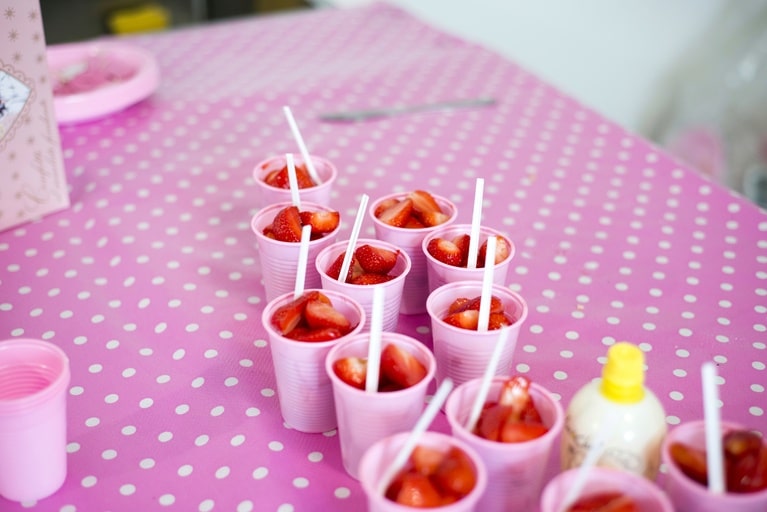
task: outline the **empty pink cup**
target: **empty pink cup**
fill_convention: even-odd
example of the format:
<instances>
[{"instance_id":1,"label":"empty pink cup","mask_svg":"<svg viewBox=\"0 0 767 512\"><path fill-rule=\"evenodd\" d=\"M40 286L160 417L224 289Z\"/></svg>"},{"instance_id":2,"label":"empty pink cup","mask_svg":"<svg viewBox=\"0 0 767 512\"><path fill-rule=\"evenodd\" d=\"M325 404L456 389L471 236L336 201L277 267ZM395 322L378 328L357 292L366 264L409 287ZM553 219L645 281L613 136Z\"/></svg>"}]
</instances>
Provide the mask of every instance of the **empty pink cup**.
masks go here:
<instances>
[{"instance_id":1,"label":"empty pink cup","mask_svg":"<svg viewBox=\"0 0 767 512\"><path fill-rule=\"evenodd\" d=\"M605 493L612 493L619 494L629 497L637 505L639 512L674 512L674 508L666 495L651 481L639 475L615 469L602 467L593 467L589 471L585 484L580 496L587 497ZM540 507L540 512L562 512L563 502L568 498L568 494L578 476L579 468L574 468L559 474L550 481L543 490ZM728 512L727 509L720 509Z\"/></svg>"},{"instance_id":2,"label":"empty pink cup","mask_svg":"<svg viewBox=\"0 0 767 512\"><path fill-rule=\"evenodd\" d=\"M678 512L762 512L767 511L767 489L751 493L731 493L717 494L709 492L708 488L692 480L683 473L671 457L669 447L677 441L698 449L705 450L705 421L693 421L678 425L668 433L663 443L661 452L662 460L667 470L663 486ZM742 426L728 422L722 422L722 434L735 430L744 430Z\"/></svg>"},{"instance_id":3,"label":"empty pink cup","mask_svg":"<svg viewBox=\"0 0 767 512\"><path fill-rule=\"evenodd\" d=\"M328 354L325 364L325 370L332 383L343 466L349 475L358 479L359 462L365 450L378 440L395 433L411 429L423 412L427 388L433 379L435 371L435 360L428 348L418 340L398 333L384 332L382 336L382 348L392 342L412 354L425 366L427 373L425 377L413 386L401 390L382 392L368 393L347 384L334 372L333 365L336 361L348 357L366 358L368 354L370 336L366 333L350 337L333 347Z\"/></svg>"},{"instance_id":4,"label":"empty pink cup","mask_svg":"<svg viewBox=\"0 0 767 512\"><path fill-rule=\"evenodd\" d=\"M65 353L57 346L48 342L30 339L13 339L0 342L0 495L9 500L21 502L35 501L52 495L63 485L67 472L66 433L66 397L70 379L69 361Z\"/></svg>"},{"instance_id":5,"label":"empty pink cup","mask_svg":"<svg viewBox=\"0 0 767 512\"><path fill-rule=\"evenodd\" d=\"M427 248L431 240L438 238L453 240L461 234L470 234L471 224L451 224L432 231L422 241L421 249L426 261L429 293L446 283L460 281L483 281L484 268L472 268L452 266L438 260L428 252ZM501 236L511 249L509 255L501 262L496 264L493 269L493 283L500 285L505 285L507 281L508 270L515 253L515 246L509 238L499 231L485 226L481 226L478 247L491 236Z\"/></svg>"},{"instance_id":6,"label":"empty pink cup","mask_svg":"<svg viewBox=\"0 0 767 512\"><path fill-rule=\"evenodd\" d=\"M531 383L530 394L548 432L542 436L525 442L515 443L503 443L482 438L466 429L466 424L481 384L481 377L466 382L454 389L449 396L445 406L445 412L453 435L472 447L483 461L488 472L488 485L477 509L484 512L531 511L538 505L544 481L544 476L552 448L559 439L564 423L564 411L559 401L546 389L535 383ZM502 384L510 377L494 377L486 400L496 403Z\"/></svg>"},{"instance_id":7,"label":"empty pink cup","mask_svg":"<svg viewBox=\"0 0 767 512\"><path fill-rule=\"evenodd\" d=\"M251 219L251 228L255 235L260 262L261 272L267 301L271 301L278 296L294 290L298 268L298 263L300 248L300 242L283 242L263 235L263 229L272 224L273 219L278 212L293 203L288 202L269 205L256 213ZM338 228L322 237L309 242L309 248L304 287L308 289L313 288L320 288L321 284L320 276L312 263L321 250L334 243L340 229L340 223ZM330 208L312 203L302 202L299 211L334 211Z\"/></svg>"},{"instance_id":8,"label":"empty pink cup","mask_svg":"<svg viewBox=\"0 0 767 512\"><path fill-rule=\"evenodd\" d=\"M382 326L383 331L396 331L399 319L400 305L403 295L405 280L411 269L411 262L408 254L392 244L373 239L358 239L355 248L366 244L394 251L399 251L398 260L390 274L397 276L393 279L380 284L360 285L339 281L328 276L326 271L337 258L347 250L348 241L337 242L324 248L317 256L315 260L316 270L320 276L322 288L333 290L343 293L357 300L364 308L368 319L371 319L374 288L379 287L384 288L384 306ZM370 326L368 324L362 332L368 331Z\"/></svg>"},{"instance_id":9,"label":"empty pink cup","mask_svg":"<svg viewBox=\"0 0 767 512\"><path fill-rule=\"evenodd\" d=\"M268 185L264 180L269 173L287 166L285 155L269 157L256 165L253 171L253 175L259 191L259 205L263 207L275 203L290 202L292 198L289 188L280 188ZM310 155L316 171L322 182L317 186L299 189L299 195L301 202L305 201L325 206L329 206L331 202L331 195L333 186L338 174L336 166L326 159L314 155ZM294 162L296 166L303 165L305 161L300 154L294 154Z\"/></svg>"},{"instance_id":10,"label":"empty pink cup","mask_svg":"<svg viewBox=\"0 0 767 512\"><path fill-rule=\"evenodd\" d=\"M492 286L492 295L499 297L504 305L506 314L514 319L513 325L500 329L481 331L465 329L448 324L443 319L454 300L463 297L470 299L481 296L482 283L477 281L460 281L446 284L432 292L427 299L427 308L431 321L434 354L437 361L437 369L436 380L439 385L446 377L450 377L457 386L469 380L483 376L493 351L503 329L509 329L509 336L498 365L495 375L507 375L511 373L513 355L520 330L527 317L528 309L526 301L517 293L504 286L496 285Z\"/></svg>"},{"instance_id":11,"label":"empty pink cup","mask_svg":"<svg viewBox=\"0 0 767 512\"><path fill-rule=\"evenodd\" d=\"M437 226L412 229L392 226L379 220L374 213L382 202L392 199L403 199L409 194L405 192L392 194L379 198L370 205L368 213L373 222L376 238L392 244L400 248L407 253L411 261L411 269L405 281L402 301L400 305L400 312L404 314L421 314L426 312L425 302L428 295L428 285L426 260L420 245L424 237L435 230L454 222L458 213L456 205L444 197L436 195L432 196L445 214L450 217L446 222Z\"/></svg>"},{"instance_id":12,"label":"empty pink cup","mask_svg":"<svg viewBox=\"0 0 767 512\"><path fill-rule=\"evenodd\" d=\"M332 385L325 369L325 358L332 348L342 341L359 333L366 321L365 312L355 300L340 293L327 290L319 290L330 299L335 309L343 313L350 322L357 325L349 334L336 340L316 342L300 341L288 338L280 334L271 323L272 316L277 309L293 300L293 293L284 294L269 302L262 313L262 323L268 335L277 387L277 392L281 413L286 423L296 430L308 433L319 433L329 431L337 427Z\"/></svg>"},{"instance_id":13,"label":"empty pink cup","mask_svg":"<svg viewBox=\"0 0 767 512\"><path fill-rule=\"evenodd\" d=\"M414 508L399 504L386 498L381 489L381 480L385 472L409 436L409 432L402 432L382 439L373 444L364 454L360 462L359 479L368 501L368 512L413 512ZM486 470L478 454L469 446L458 438L434 431L425 431L419 441L419 445L446 451L452 447L458 447L472 460L477 482L471 492L458 501L447 505L427 509L439 512L469 512L483 510L476 505L486 489L488 478Z\"/></svg>"}]
</instances>

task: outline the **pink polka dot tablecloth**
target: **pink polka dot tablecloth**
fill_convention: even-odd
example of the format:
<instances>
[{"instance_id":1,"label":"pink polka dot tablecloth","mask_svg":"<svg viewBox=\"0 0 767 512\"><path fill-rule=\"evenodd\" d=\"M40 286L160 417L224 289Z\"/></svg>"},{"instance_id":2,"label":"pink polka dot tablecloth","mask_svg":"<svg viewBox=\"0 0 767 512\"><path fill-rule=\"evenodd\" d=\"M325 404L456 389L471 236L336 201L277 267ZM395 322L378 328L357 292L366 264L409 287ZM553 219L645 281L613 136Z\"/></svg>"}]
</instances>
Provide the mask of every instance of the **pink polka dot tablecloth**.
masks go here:
<instances>
[{"instance_id":1,"label":"pink polka dot tablecloth","mask_svg":"<svg viewBox=\"0 0 767 512\"><path fill-rule=\"evenodd\" d=\"M401 9L383 3L350 10L318 10L225 22L128 39L154 52L161 66L162 85L150 99L102 120L60 128L73 207L0 234L0 338L43 338L63 348L71 358L72 379L68 397L68 478L58 493L37 503L16 504L0 498L1 511L39 510L69 512L158 510L359 511L366 505L359 483L343 471L336 433L302 434L282 424L268 344L260 317L266 301L250 218L259 208L251 169L264 157L298 151L281 108L290 105L310 150L333 161L341 171L332 198L342 217L341 240L349 235L360 197L423 188L452 199L459 207L458 222L470 223L476 177L485 178L483 223L505 232L518 247L507 282L531 307L514 355L514 368L557 394L565 405L580 386L599 374L608 346L621 339L636 343L647 353L647 384L662 400L670 426L702 417L700 365L711 359L718 364L723 418L767 431L767 215L751 204L490 50L435 29ZM431 102L472 97L495 97L495 106L415 114L359 123L326 123L317 117L327 111ZM428 315L402 316L399 331L431 344ZM431 428L449 431L442 414ZM374 236L371 222L363 223L363 236ZM553 454L548 475L557 470L558 454Z\"/></svg>"}]
</instances>

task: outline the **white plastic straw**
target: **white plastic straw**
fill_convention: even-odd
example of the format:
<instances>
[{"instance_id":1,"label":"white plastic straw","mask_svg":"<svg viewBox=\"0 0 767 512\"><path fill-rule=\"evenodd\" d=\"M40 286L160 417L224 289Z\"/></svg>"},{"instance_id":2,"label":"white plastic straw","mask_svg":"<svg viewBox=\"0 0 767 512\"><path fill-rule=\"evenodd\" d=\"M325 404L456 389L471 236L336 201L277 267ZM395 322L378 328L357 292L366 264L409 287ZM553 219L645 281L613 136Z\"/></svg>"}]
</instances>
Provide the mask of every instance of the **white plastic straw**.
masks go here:
<instances>
[{"instance_id":1,"label":"white plastic straw","mask_svg":"<svg viewBox=\"0 0 767 512\"><path fill-rule=\"evenodd\" d=\"M366 392L371 393L377 392L378 386L382 345L382 328L383 320L384 292L383 288L379 286L375 286L373 290L373 297L369 338L368 357L366 379Z\"/></svg>"},{"instance_id":2,"label":"white plastic straw","mask_svg":"<svg viewBox=\"0 0 767 512\"><path fill-rule=\"evenodd\" d=\"M311 231L311 225L303 225L300 243L298 263L294 291L294 299L296 299L303 294L305 283L306 270L308 259L309 246Z\"/></svg>"},{"instance_id":3,"label":"white plastic straw","mask_svg":"<svg viewBox=\"0 0 767 512\"><path fill-rule=\"evenodd\" d=\"M363 194L361 198L360 203L350 237L344 259L342 265L338 280L342 282L346 281L347 276L351 263L356 244L364 217L369 199L368 194Z\"/></svg>"},{"instance_id":4,"label":"white plastic straw","mask_svg":"<svg viewBox=\"0 0 767 512\"><path fill-rule=\"evenodd\" d=\"M431 400L393 460L384 472L379 484L379 493L384 494L389 484L393 478L404 466L423 434L429 427L444 403L453 387L453 381L449 378L445 378Z\"/></svg>"},{"instance_id":5,"label":"white plastic straw","mask_svg":"<svg viewBox=\"0 0 767 512\"><path fill-rule=\"evenodd\" d=\"M468 254L467 268L471 269L476 268L478 250L479 246L479 236L481 221L484 182L484 178L477 178L475 186L475 193L472 216Z\"/></svg>"},{"instance_id":6,"label":"white plastic straw","mask_svg":"<svg viewBox=\"0 0 767 512\"><path fill-rule=\"evenodd\" d=\"M297 181L294 159L292 153L286 153L286 161L288 173L289 186L291 194L291 201L293 205L300 209L301 208L299 191Z\"/></svg>"},{"instance_id":7,"label":"white plastic straw","mask_svg":"<svg viewBox=\"0 0 767 512\"><path fill-rule=\"evenodd\" d=\"M466 430L472 433L481 414L482 409L487 399L491 384L497 370L503 350L507 343L511 329L502 329L500 335L484 373L476 396L475 397L469 417L465 425Z\"/></svg>"},{"instance_id":8,"label":"white plastic straw","mask_svg":"<svg viewBox=\"0 0 767 512\"><path fill-rule=\"evenodd\" d=\"M725 486L723 456L720 413L718 405L719 396L716 380L717 374L715 365L711 362L707 362L702 365L701 370L703 393L707 467L708 469L708 487L710 492L720 494L725 492Z\"/></svg>"},{"instance_id":9,"label":"white plastic straw","mask_svg":"<svg viewBox=\"0 0 767 512\"><path fill-rule=\"evenodd\" d=\"M295 140L306 165L310 176L318 186L322 182L318 175L315 168L295 120L289 106L283 106L283 110Z\"/></svg>"},{"instance_id":10,"label":"white plastic straw","mask_svg":"<svg viewBox=\"0 0 767 512\"><path fill-rule=\"evenodd\" d=\"M487 250L483 275L479 309L477 330L481 332L488 330L492 296L493 279L496 245L497 240L495 236L490 236L487 241Z\"/></svg>"},{"instance_id":11,"label":"white plastic straw","mask_svg":"<svg viewBox=\"0 0 767 512\"><path fill-rule=\"evenodd\" d=\"M603 417L603 422L586 454L573 482L559 508L559 512L566 512L570 507L577 500L584 488L589 474L592 469L597 463L605 448L610 435L614 432L614 426L618 420L616 413L612 412Z\"/></svg>"}]
</instances>

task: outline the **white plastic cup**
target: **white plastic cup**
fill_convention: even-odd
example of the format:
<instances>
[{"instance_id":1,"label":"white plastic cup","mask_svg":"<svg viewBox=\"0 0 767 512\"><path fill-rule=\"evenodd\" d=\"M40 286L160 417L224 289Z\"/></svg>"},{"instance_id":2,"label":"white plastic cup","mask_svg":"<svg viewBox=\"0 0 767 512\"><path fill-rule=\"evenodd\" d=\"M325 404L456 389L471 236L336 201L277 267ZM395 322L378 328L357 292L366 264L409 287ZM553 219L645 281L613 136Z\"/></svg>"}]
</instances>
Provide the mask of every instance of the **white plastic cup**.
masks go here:
<instances>
[{"instance_id":1,"label":"white plastic cup","mask_svg":"<svg viewBox=\"0 0 767 512\"><path fill-rule=\"evenodd\" d=\"M422 241L421 249L426 262L429 292L433 291L444 284L459 281L482 281L485 269L480 267L472 268L452 266L442 262L433 257L427 250L428 245L433 239L440 238L451 241L462 234L470 234L471 224L453 224L448 226L441 227L429 233ZM495 235L503 238L510 249L509 256L493 267L493 283L500 285L506 285L510 264L515 254L515 246L511 240L500 231L484 226L480 226L478 247L491 236Z\"/></svg>"},{"instance_id":2,"label":"white plastic cup","mask_svg":"<svg viewBox=\"0 0 767 512\"><path fill-rule=\"evenodd\" d=\"M727 493L719 494L711 493L706 486L699 484L685 475L672 459L670 453L670 446L677 441L701 450L705 450L705 422L700 420L680 424L669 432L663 442L661 454L663 462L667 469L664 479L663 487L673 503L678 512L762 512L767 511L767 489L751 493ZM742 426L729 422L722 421L722 435L734 430L745 430ZM767 440L762 442L767 446Z\"/></svg>"},{"instance_id":3,"label":"white plastic cup","mask_svg":"<svg viewBox=\"0 0 767 512\"><path fill-rule=\"evenodd\" d=\"M381 221L374 215L375 210L384 201L395 198L402 200L409 194L405 192L392 194L379 198L370 205L368 213L373 222L376 238L399 247L408 254L411 261L411 269L404 283L403 296L400 305L400 313L409 315L414 314L421 314L426 312L425 304L428 293L427 263L421 247L422 242L425 236L437 229L453 223L457 217L458 211L456 205L446 198L436 195L432 196L445 214L449 216L447 221L437 226L413 229L392 226Z\"/></svg>"},{"instance_id":4,"label":"white plastic cup","mask_svg":"<svg viewBox=\"0 0 767 512\"><path fill-rule=\"evenodd\" d=\"M565 414L559 401L546 389L535 383L531 383L530 394L545 426L549 429L542 437L519 443L506 443L484 439L465 428L482 381L481 377L464 383L453 390L447 400L445 407L446 416L454 436L466 443L476 451L486 467L488 474L488 486L477 508L484 512L533 511L538 505L546 471L552 448L559 439L564 423ZM490 387L487 401L496 401L503 384L510 377L494 377Z\"/></svg>"},{"instance_id":5,"label":"white plastic cup","mask_svg":"<svg viewBox=\"0 0 767 512\"><path fill-rule=\"evenodd\" d=\"M384 288L384 303L382 325L382 330L392 332L396 331L399 319L400 308L406 277L412 268L409 256L398 247L392 244L373 239L358 238L355 248L368 244L372 246L379 247L392 251L399 251L398 259L390 274L397 276L393 279L384 283L369 285L359 285L339 281L328 276L327 270L337 258L347 250L348 241L337 242L324 248L315 259L316 270L320 277L322 288L337 291L355 299L363 306L368 320L372 317L373 298L375 287ZM362 332L370 331L369 321Z\"/></svg>"},{"instance_id":6,"label":"white plastic cup","mask_svg":"<svg viewBox=\"0 0 767 512\"><path fill-rule=\"evenodd\" d=\"M355 300L340 293L326 290L319 290L330 299L335 309L343 313L350 322L358 324L349 334L335 340L316 342L294 340L281 335L271 323L271 318L277 309L293 300L293 293L284 294L269 302L262 313L262 323L268 334L277 388L280 410L284 420L293 429L308 433L321 433L335 429L337 425L331 381L325 370L325 358L333 347L342 341L359 333L366 322L365 312Z\"/></svg>"},{"instance_id":7,"label":"white plastic cup","mask_svg":"<svg viewBox=\"0 0 767 512\"><path fill-rule=\"evenodd\" d=\"M284 242L267 237L263 233L264 228L270 225L278 212L293 203L288 202L270 205L260 210L252 217L251 228L256 237L256 241L264 287L267 301L271 301L278 296L294 290L297 274L300 249L300 242ZM309 248L304 287L308 289L321 287L320 276L312 263L321 250L335 242L340 228L340 223L336 229L322 237L309 242ZM313 203L302 202L300 211L335 211L330 208Z\"/></svg>"},{"instance_id":8,"label":"white plastic cup","mask_svg":"<svg viewBox=\"0 0 767 512\"><path fill-rule=\"evenodd\" d=\"M66 397L70 379L69 361L65 353L57 346L48 342L31 339L13 339L0 342L0 495L11 501L28 502L39 500L52 495L63 485L67 472L66 433Z\"/></svg>"},{"instance_id":9,"label":"white plastic cup","mask_svg":"<svg viewBox=\"0 0 767 512\"><path fill-rule=\"evenodd\" d=\"M368 512L414 512L414 508L402 505L388 499L380 491L380 480L384 477L383 473L388 467L408 438L410 432L402 432L382 439L373 444L364 454L360 462L359 479L368 501ZM456 447L463 451L472 461L476 477L476 483L471 492L458 501L448 505L427 509L437 512L464 512L483 511L477 505L486 488L488 480L487 472L478 454L469 446L458 438L434 431L425 431L419 441L419 445L446 451L451 447Z\"/></svg>"},{"instance_id":10,"label":"white plastic cup","mask_svg":"<svg viewBox=\"0 0 767 512\"><path fill-rule=\"evenodd\" d=\"M268 158L258 163L253 170L253 175L259 191L259 205L263 207L275 203L288 202L292 201L290 189L274 187L266 184L264 179L271 171L281 169L286 166L285 154ZM330 207L332 189L338 174L336 166L328 160L314 155L310 155L316 171L322 182L317 186L299 189L299 200ZM295 166L303 165L305 161L300 154L293 154Z\"/></svg>"},{"instance_id":11,"label":"white plastic cup","mask_svg":"<svg viewBox=\"0 0 767 512\"><path fill-rule=\"evenodd\" d=\"M643 476L621 470L597 466L590 469L584 486L580 495L584 497L604 493L617 493L631 498L641 512L674 512L675 510L668 498L659 487ZM560 512L576 479L580 468L574 468L558 474L544 487L540 504L540 512ZM735 512L729 509L715 509L720 511ZM685 512L683 509L676 512Z\"/></svg>"},{"instance_id":12,"label":"white plastic cup","mask_svg":"<svg viewBox=\"0 0 767 512\"><path fill-rule=\"evenodd\" d=\"M358 478L359 462L364 452L375 442L394 433L412 429L423 412L427 390L435 374L435 360L430 350L418 340L398 333L383 332L381 342L382 349L392 342L410 353L425 366L427 373L423 379L414 385L402 390L370 393L347 384L336 375L333 369L334 362L347 357L355 357L366 358L368 354L370 334L364 333L350 337L333 347L326 358L325 369L332 384L335 402L338 430L343 465L348 474L354 478Z\"/></svg>"},{"instance_id":13,"label":"white plastic cup","mask_svg":"<svg viewBox=\"0 0 767 512\"><path fill-rule=\"evenodd\" d=\"M454 300L461 297L472 298L481 296L482 282L474 281L460 281L446 284L432 292L427 299L427 308L431 321L434 354L437 361L437 371L436 378L438 386L447 377L451 378L456 386L483 375L503 329L509 329L509 335L497 367L495 375L507 375L511 373L512 360L520 330L528 315L528 306L523 297L505 286L493 285L492 295L497 296L503 302L506 314L513 316L515 320L512 325L500 329L481 331L460 328L446 323L443 319Z\"/></svg>"}]
</instances>

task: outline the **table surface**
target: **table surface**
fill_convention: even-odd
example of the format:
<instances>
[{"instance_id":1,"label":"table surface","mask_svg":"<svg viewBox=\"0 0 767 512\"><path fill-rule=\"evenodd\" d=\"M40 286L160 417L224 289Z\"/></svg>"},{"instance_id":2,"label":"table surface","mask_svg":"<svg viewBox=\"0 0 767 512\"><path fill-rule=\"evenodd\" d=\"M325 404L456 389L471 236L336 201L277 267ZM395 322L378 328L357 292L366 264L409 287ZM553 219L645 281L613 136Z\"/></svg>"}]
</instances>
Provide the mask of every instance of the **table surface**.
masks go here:
<instances>
[{"instance_id":1,"label":"table surface","mask_svg":"<svg viewBox=\"0 0 767 512\"><path fill-rule=\"evenodd\" d=\"M470 222L475 179L485 178L483 223L506 232L518 247L507 284L527 299L531 311L516 348L514 368L568 401L576 390L599 373L608 346L621 339L637 343L647 353L647 383L663 403L670 426L702 417L699 368L705 360L718 362L723 417L764 431L767 348L767 216L743 198L711 182L646 141L612 123L501 56L431 27L397 7L380 4L351 10L318 10L235 21L126 39L156 52L163 82L152 98L103 120L61 128L72 208L0 234L0 338L29 337L48 340L62 347L71 358L72 379L68 402L68 478L60 492L35 504L16 504L0 499L0 510L122 511L127 510L362 510L365 502L360 486L342 469L336 433L303 434L284 426L279 412L269 348L259 317L265 304L258 257L248 221L257 210L252 169L263 157L297 151L281 106L290 105L310 150L335 162L341 173L332 198L343 219L341 238L349 234L360 198L423 187L453 200L459 207L458 222ZM317 115L328 110L415 103L480 96L497 98L494 107L413 115L354 124L322 123ZM431 344L427 315L401 316L399 331ZM440 415L431 428L447 432L447 421ZM553 453L549 474L555 471L558 455ZM372 224L364 223L363 234L372 236Z\"/></svg>"}]
</instances>

